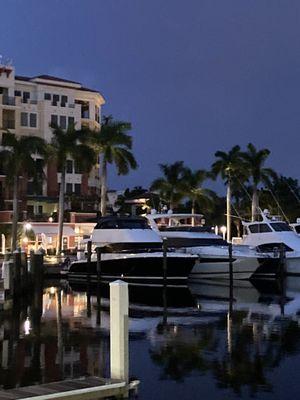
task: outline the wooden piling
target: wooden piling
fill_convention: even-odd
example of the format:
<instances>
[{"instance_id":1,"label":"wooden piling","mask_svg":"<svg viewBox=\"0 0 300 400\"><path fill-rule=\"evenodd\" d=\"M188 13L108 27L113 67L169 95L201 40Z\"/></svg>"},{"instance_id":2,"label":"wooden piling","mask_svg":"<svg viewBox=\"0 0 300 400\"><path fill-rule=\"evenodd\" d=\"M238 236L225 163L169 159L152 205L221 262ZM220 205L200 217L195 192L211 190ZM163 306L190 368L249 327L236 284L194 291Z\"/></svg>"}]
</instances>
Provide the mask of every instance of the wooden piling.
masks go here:
<instances>
[{"instance_id":1,"label":"wooden piling","mask_svg":"<svg viewBox=\"0 0 300 400\"><path fill-rule=\"evenodd\" d=\"M231 319L233 308L233 262L232 247L232 243L229 242L228 246L229 260L229 316Z\"/></svg>"},{"instance_id":2,"label":"wooden piling","mask_svg":"<svg viewBox=\"0 0 300 400\"><path fill-rule=\"evenodd\" d=\"M101 324L101 294L100 292L101 288L100 283L101 285L101 248L99 247L96 248L97 258L97 307L96 320L96 324L99 325Z\"/></svg>"},{"instance_id":3,"label":"wooden piling","mask_svg":"<svg viewBox=\"0 0 300 400\"><path fill-rule=\"evenodd\" d=\"M92 241L88 241L87 246L87 267L86 282L87 288L86 288L87 308L87 317L90 318L91 316L91 296L90 292L91 276L91 266L92 246Z\"/></svg>"},{"instance_id":4,"label":"wooden piling","mask_svg":"<svg viewBox=\"0 0 300 400\"><path fill-rule=\"evenodd\" d=\"M110 363L111 379L119 379L128 383L129 379L129 366L128 331L128 310L129 306L128 297L128 283L118 280L110 283Z\"/></svg>"},{"instance_id":5,"label":"wooden piling","mask_svg":"<svg viewBox=\"0 0 300 400\"><path fill-rule=\"evenodd\" d=\"M283 280L285 276L286 272L286 252L284 243L280 243L279 250L279 276L281 280Z\"/></svg>"},{"instance_id":6,"label":"wooden piling","mask_svg":"<svg viewBox=\"0 0 300 400\"><path fill-rule=\"evenodd\" d=\"M163 250L163 281L164 287L167 283L167 239L165 236L163 239L163 246L162 244Z\"/></svg>"}]
</instances>

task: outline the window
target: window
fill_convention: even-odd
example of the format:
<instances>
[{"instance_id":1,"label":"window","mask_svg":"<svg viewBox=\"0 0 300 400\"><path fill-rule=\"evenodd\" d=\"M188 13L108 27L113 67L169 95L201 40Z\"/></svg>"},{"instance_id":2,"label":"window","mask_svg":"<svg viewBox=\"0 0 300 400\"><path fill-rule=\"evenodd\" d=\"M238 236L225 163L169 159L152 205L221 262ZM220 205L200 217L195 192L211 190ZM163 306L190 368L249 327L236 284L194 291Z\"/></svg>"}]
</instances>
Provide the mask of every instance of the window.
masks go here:
<instances>
[{"instance_id":1,"label":"window","mask_svg":"<svg viewBox=\"0 0 300 400\"><path fill-rule=\"evenodd\" d=\"M65 107L65 106L68 101L68 97L64 95L62 95L61 98L61 106L64 107Z\"/></svg>"},{"instance_id":2,"label":"window","mask_svg":"<svg viewBox=\"0 0 300 400\"><path fill-rule=\"evenodd\" d=\"M28 195L32 195L34 194L34 190L33 183L32 181L28 181L27 184L27 193Z\"/></svg>"},{"instance_id":3,"label":"window","mask_svg":"<svg viewBox=\"0 0 300 400\"><path fill-rule=\"evenodd\" d=\"M35 113L30 113L30 127L37 127L37 114Z\"/></svg>"},{"instance_id":4,"label":"window","mask_svg":"<svg viewBox=\"0 0 300 400\"><path fill-rule=\"evenodd\" d=\"M27 127L28 125L28 113L24 112L21 112L21 126L23 127Z\"/></svg>"},{"instance_id":5,"label":"window","mask_svg":"<svg viewBox=\"0 0 300 400\"><path fill-rule=\"evenodd\" d=\"M100 123L100 108L97 106L95 106L95 121L99 123Z\"/></svg>"},{"instance_id":6,"label":"window","mask_svg":"<svg viewBox=\"0 0 300 400\"><path fill-rule=\"evenodd\" d=\"M60 116L60 126L62 129L66 129L67 128L66 123L66 116Z\"/></svg>"},{"instance_id":7,"label":"window","mask_svg":"<svg viewBox=\"0 0 300 400\"><path fill-rule=\"evenodd\" d=\"M15 93L15 97L21 97L22 96L21 91L17 90L15 90L14 95Z\"/></svg>"},{"instance_id":8,"label":"window","mask_svg":"<svg viewBox=\"0 0 300 400\"><path fill-rule=\"evenodd\" d=\"M27 103L27 100L30 99L30 92L23 92L23 101L22 99L23 103Z\"/></svg>"},{"instance_id":9,"label":"window","mask_svg":"<svg viewBox=\"0 0 300 400\"><path fill-rule=\"evenodd\" d=\"M67 160L66 171L68 173L73 173L73 161L71 160Z\"/></svg>"},{"instance_id":10,"label":"window","mask_svg":"<svg viewBox=\"0 0 300 400\"><path fill-rule=\"evenodd\" d=\"M75 191L74 189L75 194L80 195L81 193L81 184L76 184L75 182L75 189L74 187Z\"/></svg>"},{"instance_id":11,"label":"window","mask_svg":"<svg viewBox=\"0 0 300 400\"><path fill-rule=\"evenodd\" d=\"M80 104L81 106L81 118L89 118L89 102L84 101L80 100L75 100L75 104Z\"/></svg>"},{"instance_id":12,"label":"window","mask_svg":"<svg viewBox=\"0 0 300 400\"><path fill-rule=\"evenodd\" d=\"M266 224L260 223L262 224L255 224L249 225L249 229L251 233L261 233L272 232L271 228Z\"/></svg>"},{"instance_id":13,"label":"window","mask_svg":"<svg viewBox=\"0 0 300 400\"><path fill-rule=\"evenodd\" d=\"M273 229L275 229L273 230L277 232L286 231L290 231L292 230L289 225L283 222L280 222L276 223L272 223L270 224Z\"/></svg>"},{"instance_id":14,"label":"window","mask_svg":"<svg viewBox=\"0 0 300 400\"><path fill-rule=\"evenodd\" d=\"M68 117L68 126L73 125L75 124L75 120L74 117Z\"/></svg>"},{"instance_id":15,"label":"window","mask_svg":"<svg viewBox=\"0 0 300 400\"><path fill-rule=\"evenodd\" d=\"M66 186L66 193L68 194L72 194L73 190L72 192L72 183L67 183Z\"/></svg>"},{"instance_id":16,"label":"window","mask_svg":"<svg viewBox=\"0 0 300 400\"><path fill-rule=\"evenodd\" d=\"M300 234L300 225L296 226L295 225L295 229L296 233Z\"/></svg>"},{"instance_id":17,"label":"window","mask_svg":"<svg viewBox=\"0 0 300 400\"><path fill-rule=\"evenodd\" d=\"M51 100L51 94L49 93L44 93L44 99L47 100Z\"/></svg>"},{"instance_id":18,"label":"window","mask_svg":"<svg viewBox=\"0 0 300 400\"><path fill-rule=\"evenodd\" d=\"M32 205L27 205L27 214L30 218L31 217L34 215L34 206Z\"/></svg>"},{"instance_id":19,"label":"window","mask_svg":"<svg viewBox=\"0 0 300 400\"><path fill-rule=\"evenodd\" d=\"M52 105L56 106L59 101L60 96L55 94L54 93L53 98Z\"/></svg>"},{"instance_id":20,"label":"window","mask_svg":"<svg viewBox=\"0 0 300 400\"><path fill-rule=\"evenodd\" d=\"M38 207L38 215L42 215L43 213L43 207L44 206L40 205Z\"/></svg>"},{"instance_id":21,"label":"window","mask_svg":"<svg viewBox=\"0 0 300 400\"><path fill-rule=\"evenodd\" d=\"M5 108L2 112L2 129L15 129L15 111L13 110L5 110Z\"/></svg>"},{"instance_id":22,"label":"window","mask_svg":"<svg viewBox=\"0 0 300 400\"><path fill-rule=\"evenodd\" d=\"M81 174L82 173L79 163L75 161L74 163L75 165L74 166L76 175L77 174Z\"/></svg>"},{"instance_id":23,"label":"window","mask_svg":"<svg viewBox=\"0 0 300 400\"><path fill-rule=\"evenodd\" d=\"M58 125L58 116L56 115L51 115L51 125Z\"/></svg>"}]
</instances>

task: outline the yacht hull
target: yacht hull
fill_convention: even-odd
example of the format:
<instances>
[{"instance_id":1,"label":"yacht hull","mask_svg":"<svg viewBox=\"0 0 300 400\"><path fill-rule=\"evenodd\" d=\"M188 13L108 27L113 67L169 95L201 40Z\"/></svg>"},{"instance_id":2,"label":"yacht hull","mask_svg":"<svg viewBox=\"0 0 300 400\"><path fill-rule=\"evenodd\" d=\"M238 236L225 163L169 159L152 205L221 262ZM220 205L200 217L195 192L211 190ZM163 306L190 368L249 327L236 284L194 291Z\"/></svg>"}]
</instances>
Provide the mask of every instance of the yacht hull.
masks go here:
<instances>
[{"instance_id":1,"label":"yacht hull","mask_svg":"<svg viewBox=\"0 0 300 400\"><path fill-rule=\"evenodd\" d=\"M221 258L211 257L205 256L207 257L201 257L199 261L195 265L190 275L190 280L207 279L229 279L229 258ZM257 258L250 258L246 258L234 259L233 264L233 279L240 280L245 280L250 279L257 269L259 265Z\"/></svg>"},{"instance_id":2,"label":"yacht hull","mask_svg":"<svg viewBox=\"0 0 300 400\"><path fill-rule=\"evenodd\" d=\"M160 286L164 284L164 276L163 257L161 251L160 253L134 254L102 254L101 261L101 282L109 282L117 279L121 279L129 283L137 284ZM186 286L189 275L196 261L196 257L188 255L173 253L167 256L167 265L166 280L168 285L181 285ZM88 278L91 283L96 283L98 279L97 276L97 262L92 260L89 268L90 272L88 275L88 265L86 260L73 262L70 266L67 274L69 282L87 282Z\"/></svg>"},{"instance_id":3,"label":"yacht hull","mask_svg":"<svg viewBox=\"0 0 300 400\"><path fill-rule=\"evenodd\" d=\"M300 276L300 257L287 257L285 260L286 270L286 274L289 275Z\"/></svg>"}]
</instances>

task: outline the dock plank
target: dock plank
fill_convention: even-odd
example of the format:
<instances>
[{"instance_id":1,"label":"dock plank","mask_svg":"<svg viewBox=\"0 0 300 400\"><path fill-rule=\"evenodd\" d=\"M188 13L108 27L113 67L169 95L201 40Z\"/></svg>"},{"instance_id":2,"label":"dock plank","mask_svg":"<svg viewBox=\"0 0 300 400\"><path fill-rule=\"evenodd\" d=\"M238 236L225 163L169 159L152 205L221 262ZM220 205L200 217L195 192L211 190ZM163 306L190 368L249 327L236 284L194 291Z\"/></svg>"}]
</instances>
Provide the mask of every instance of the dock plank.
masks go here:
<instances>
[{"instance_id":1,"label":"dock plank","mask_svg":"<svg viewBox=\"0 0 300 400\"><path fill-rule=\"evenodd\" d=\"M54 399L57 400L69 399L76 400L89 400L103 398L103 397L118 396L124 394L128 389L125 382L95 377L87 377L85 378L81 378L43 384L4 390L0 390L0 400L17 400L21 399L40 400Z\"/></svg>"}]
</instances>

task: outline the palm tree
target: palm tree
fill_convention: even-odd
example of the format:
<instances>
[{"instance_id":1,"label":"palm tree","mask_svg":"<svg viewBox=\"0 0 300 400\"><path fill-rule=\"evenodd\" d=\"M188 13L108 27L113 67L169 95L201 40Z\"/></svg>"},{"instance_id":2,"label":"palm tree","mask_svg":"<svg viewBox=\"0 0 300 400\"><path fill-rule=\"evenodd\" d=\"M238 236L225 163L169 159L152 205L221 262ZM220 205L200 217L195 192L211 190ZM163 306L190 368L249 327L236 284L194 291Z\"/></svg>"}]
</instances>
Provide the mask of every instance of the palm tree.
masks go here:
<instances>
[{"instance_id":1,"label":"palm tree","mask_svg":"<svg viewBox=\"0 0 300 400\"><path fill-rule=\"evenodd\" d=\"M195 205L200 203L208 205L211 204L214 192L208 189L203 188L202 185L205 180L211 176L207 171L203 170L199 170L193 171L189 168L186 168L183 179L183 182L185 191L185 195L190 199L192 204L192 209L191 211L193 215L195 212Z\"/></svg>"},{"instance_id":2,"label":"palm tree","mask_svg":"<svg viewBox=\"0 0 300 400\"><path fill-rule=\"evenodd\" d=\"M257 150L253 144L249 143L247 147L247 152L243 152L242 157L248 172L249 177L252 183L252 208L251 206L252 221L255 221L258 212L259 206L258 190L258 186L262 183L270 187L271 180L276 178L277 174L270 168L265 168L264 165L271 151L267 149Z\"/></svg>"},{"instance_id":3,"label":"palm tree","mask_svg":"<svg viewBox=\"0 0 300 400\"><path fill-rule=\"evenodd\" d=\"M130 169L136 169L138 165L131 151L132 147L132 138L128 133L131 129L131 125L129 122L119 121L113 121L111 117L104 118L105 123L102 125L101 130L93 135L92 143L100 154L101 182L101 204L100 209L102 216L106 215L107 207L107 164L114 164L116 167L118 175L124 175L128 174Z\"/></svg>"},{"instance_id":4,"label":"palm tree","mask_svg":"<svg viewBox=\"0 0 300 400\"><path fill-rule=\"evenodd\" d=\"M219 174L227 186L226 204L227 224L227 240L229 241L231 237L231 206L232 184L241 178L245 179L243 165L241 155L240 146L236 145L227 153L223 151L217 151L214 156L218 158L213 164L212 167L212 173L216 178Z\"/></svg>"},{"instance_id":5,"label":"palm tree","mask_svg":"<svg viewBox=\"0 0 300 400\"><path fill-rule=\"evenodd\" d=\"M164 176L153 181L151 185L150 190L154 191L159 192L161 198L169 203L170 210L173 210L179 202L185 195L184 181L184 177L186 172L183 161L178 161L172 164L158 164Z\"/></svg>"},{"instance_id":6,"label":"palm tree","mask_svg":"<svg viewBox=\"0 0 300 400\"><path fill-rule=\"evenodd\" d=\"M62 249L63 224L64 214L64 205L65 185L66 169L67 159L72 158L78 166L82 172L88 173L96 163L97 159L96 153L88 143L91 137L92 132L87 129L76 130L74 124L70 124L66 130L63 129L55 124L51 124L52 132L53 136L51 142L51 156L56 162L58 169L61 173L61 177L59 193L58 237L56 253L59 255Z\"/></svg>"},{"instance_id":7,"label":"palm tree","mask_svg":"<svg viewBox=\"0 0 300 400\"><path fill-rule=\"evenodd\" d=\"M11 247L12 251L15 251L17 247L17 236L18 214L18 190L20 181L20 177L25 176L33 181L34 188L42 182L44 176L43 169L47 155L47 149L46 142L41 138L34 136L22 136L18 137L8 131L2 135L2 147L0 151L0 154L6 176L6 183L13 191L13 208L12 231L12 240ZM40 162L36 163L34 155L38 155L42 158Z\"/></svg>"}]
</instances>

